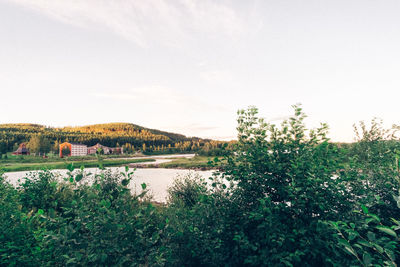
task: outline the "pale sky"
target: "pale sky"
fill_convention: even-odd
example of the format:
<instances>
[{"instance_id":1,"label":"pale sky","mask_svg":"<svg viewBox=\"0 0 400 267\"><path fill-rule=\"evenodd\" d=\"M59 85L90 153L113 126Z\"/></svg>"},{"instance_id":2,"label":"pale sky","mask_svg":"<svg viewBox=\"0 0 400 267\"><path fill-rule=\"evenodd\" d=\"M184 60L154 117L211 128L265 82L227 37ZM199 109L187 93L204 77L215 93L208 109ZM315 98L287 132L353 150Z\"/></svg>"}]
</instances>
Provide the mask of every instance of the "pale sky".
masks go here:
<instances>
[{"instance_id":1,"label":"pale sky","mask_svg":"<svg viewBox=\"0 0 400 267\"><path fill-rule=\"evenodd\" d=\"M0 0L0 123L30 122L53 126L70 126L112 122L129 122L152 128L180 133L187 135L220 139L233 139L236 135L236 110L253 105L259 108L261 116L273 122L292 114L291 104L301 103L309 118L307 122L310 127L318 126L320 121L330 125L330 138L335 141L352 141L354 136L352 125L361 120L369 121L374 117L382 118L387 126L400 122L400 1L372 0L298 0L236 0Z\"/></svg>"}]
</instances>

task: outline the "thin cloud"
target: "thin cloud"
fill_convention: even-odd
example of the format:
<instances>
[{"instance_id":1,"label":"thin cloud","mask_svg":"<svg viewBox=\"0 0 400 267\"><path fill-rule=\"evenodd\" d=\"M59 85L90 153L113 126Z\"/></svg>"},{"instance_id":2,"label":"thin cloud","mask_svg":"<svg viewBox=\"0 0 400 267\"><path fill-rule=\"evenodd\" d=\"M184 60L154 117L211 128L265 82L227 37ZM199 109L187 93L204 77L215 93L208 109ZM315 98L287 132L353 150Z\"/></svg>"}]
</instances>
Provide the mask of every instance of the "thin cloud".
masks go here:
<instances>
[{"instance_id":1,"label":"thin cloud","mask_svg":"<svg viewBox=\"0 0 400 267\"><path fill-rule=\"evenodd\" d=\"M219 126L211 126L211 125L192 123L194 124L189 124L169 125L165 125L161 128L163 129L167 129L174 132L178 132L186 135L187 136L194 136L208 139L229 141L236 139L236 136L230 135L215 135L215 132L219 132L222 128Z\"/></svg>"},{"instance_id":2,"label":"thin cloud","mask_svg":"<svg viewBox=\"0 0 400 267\"><path fill-rule=\"evenodd\" d=\"M169 127L178 129L191 131L196 133L198 132L211 131L216 130L221 128L217 126L210 126L199 124L189 124L187 125L182 125L176 126L178 125L173 126L169 126Z\"/></svg>"},{"instance_id":3,"label":"thin cloud","mask_svg":"<svg viewBox=\"0 0 400 267\"><path fill-rule=\"evenodd\" d=\"M213 83L217 83L228 84L233 82L233 76L230 71L226 70L212 70L210 71L203 71L200 75L205 81Z\"/></svg>"},{"instance_id":4,"label":"thin cloud","mask_svg":"<svg viewBox=\"0 0 400 267\"><path fill-rule=\"evenodd\" d=\"M120 92L97 92L92 94L92 96L100 98L120 100L132 100L138 103L146 103L146 105L161 108L166 108L169 110L173 109L178 110L196 110L201 111L208 110L212 110L220 112L230 112L230 110L223 106L213 104L192 96L187 95L174 89L162 86L146 86L144 87L139 87L131 90Z\"/></svg>"},{"instance_id":5,"label":"thin cloud","mask_svg":"<svg viewBox=\"0 0 400 267\"><path fill-rule=\"evenodd\" d=\"M270 122L278 121L282 121L290 119L291 116L287 115L289 116L282 116L274 117L268 120Z\"/></svg>"},{"instance_id":6,"label":"thin cloud","mask_svg":"<svg viewBox=\"0 0 400 267\"><path fill-rule=\"evenodd\" d=\"M162 0L129 1L125 0L90 0L68 1L44 0L8 0L8 1L36 11L61 22L84 28L101 30L105 28L126 39L135 43L140 46L146 46L154 42L178 47L180 42L195 32L206 33L217 33L232 38L241 34L244 28L244 20L232 6L211 0L178 0L174 1Z\"/></svg>"},{"instance_id":7,"label":"thin cloud","mask_svg":"<svg viewBox=\"0 0 400 267\"><path fill-rule=\"evenodd\" d=\"M229 135L231 136L208 136L205 138L214 139L212 140L228 141L236 140L237 138L237 136Z\"/></svg>"}]
</instances>

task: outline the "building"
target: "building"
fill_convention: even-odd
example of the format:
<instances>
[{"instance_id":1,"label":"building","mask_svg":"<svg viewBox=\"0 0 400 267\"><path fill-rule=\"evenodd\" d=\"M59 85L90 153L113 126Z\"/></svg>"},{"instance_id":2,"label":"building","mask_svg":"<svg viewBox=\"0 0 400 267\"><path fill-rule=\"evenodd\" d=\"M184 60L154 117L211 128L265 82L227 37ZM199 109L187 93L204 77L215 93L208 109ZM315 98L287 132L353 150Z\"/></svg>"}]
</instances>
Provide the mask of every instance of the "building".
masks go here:
<instances>
[{"instance_id":1,"label":"building","mask_svg":"<svg viewBox=\"0 0 400 267\"><path fill-rule=\"evenodd\" d=\"M112 148L112 153L115 154L124 154L124 150L123 147L114 147L116 148Z\"/></svg>"},{"instance_id":2,"label":"building","mask_svg":"<svg viewBox=\"0 0 400 267\"><path fill-rule=\"evenodd\" d=\"M19 146L19 147L16 151L11 154L16 155L30 155L30 152L28 148L26 148L26 144L25 143L21 143Z\"/></svg>"},{"instance_id":3,"label":"building","mask_svg":"<svg viewBox=\"0 0 400 267\"><path fill-rule=\"evenodd\" d=\"M67 156L84 156L88 154L88 150L87 145L75 143L63 142L65 143L60 144L59 149L59 153L60 157ZM66 152L66 151L70 154L66 155L62 154Z\"/></svg>"},{"instance_id":4,"label":"building","mask_svg":"<svg viewBox=\"0 0 400 267\"><path fill-rule=\"evenodd\" d=\"M106 154L111 154L112 152L112 148L105 146L102 145L98 143L96 145L89 147L88 148L88 154L95 154L99 149L103 151L105 155Z\"/></svg>"},{"instance_id":5,"label":"building","mask_svg":"<svg viewBox=\"0 0 400 267\"><path fill-rule=\"evenodd\" d=\"M60 157L67 156L84 156L90 154L95 154L100 148L104 153L105 154L123 154L123 148L119 147L112 148L110 147L104 146L98 143L96 145L89 147L87 147L87 145L75 143L63 142L65 143L60 144L59 147L59 155Z\"/></svg>"},{"instance_id":6,"label":"building","mask_svg":"<svg viewBox=\"0 0 400 267\"><path fill-rule=\"evenodd\" d=\"M100 148L104 153L105 154L123 154L123 148L119 147L114 147L114 148L101 145L102 144L97 143L96 145L89 147L88 148L88 154L95 154Z\"/></svg>"}]
</instances>

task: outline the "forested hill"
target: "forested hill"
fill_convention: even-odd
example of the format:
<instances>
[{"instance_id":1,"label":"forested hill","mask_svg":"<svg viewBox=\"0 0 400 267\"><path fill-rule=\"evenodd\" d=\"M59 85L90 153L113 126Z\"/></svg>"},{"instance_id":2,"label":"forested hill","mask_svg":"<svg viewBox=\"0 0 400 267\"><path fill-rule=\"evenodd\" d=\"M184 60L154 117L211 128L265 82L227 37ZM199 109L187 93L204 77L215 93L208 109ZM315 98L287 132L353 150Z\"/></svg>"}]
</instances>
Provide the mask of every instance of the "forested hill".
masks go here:
<instances>
[{"instance_id":1,"label":"forested hill","mask_svg":"<svg viewBox=\"0 0 400 267\"><path fill-rule=\"evenodd\" d=\"M61 127L63 128L48 127L36 124L0 124L0 143L8 152L15 148L16 144L29 141L32 136L39 135L43 138L48 139L52 146L57 147L58 144L67 141L81 143L91 146L100 143L104 145L113 147L118 146L124 146L142 149L144 143L147 149L157 150L169 148L181 148L178 150L192 150L192 148L202 146L211 141L195 137L187 137L183 135L142 127L134 124L126 123L109 123L105 124L99 124L75 127Z\"/></svg>"}]
</instances>

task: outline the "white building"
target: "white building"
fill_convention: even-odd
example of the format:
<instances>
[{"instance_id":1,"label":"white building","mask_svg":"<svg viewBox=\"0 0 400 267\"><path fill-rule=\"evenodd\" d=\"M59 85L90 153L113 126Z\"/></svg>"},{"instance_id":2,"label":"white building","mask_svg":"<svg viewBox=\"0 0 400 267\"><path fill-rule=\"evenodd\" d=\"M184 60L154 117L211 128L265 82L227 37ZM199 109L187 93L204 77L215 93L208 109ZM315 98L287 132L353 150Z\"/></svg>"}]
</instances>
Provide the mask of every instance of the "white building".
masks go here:
<instances>
[{"instance_id":1,"label":"white building","mask_svg":"<svg viewBox=\"0 0 400 267\"><path fill-rule=\"evenodd\" d=\"M84 156L88 154L88 152L87 145L75 143L71 143L71 156Z\"/></svg>"},{"instance_id":2,"label":"white building","mask_svg":"<svg viewBox=\"0 0 400 267\"><path fill-rule=\"evenodd\" d=\"M60 145L60 157L67 156L84 156L88 154L88 150L87 145L75 143L71 143L65 142L61 144ZM65 149L68 148L69 152L69 154L67 155L63 155L63 150Z\"/></svg>"}]
</instances>

